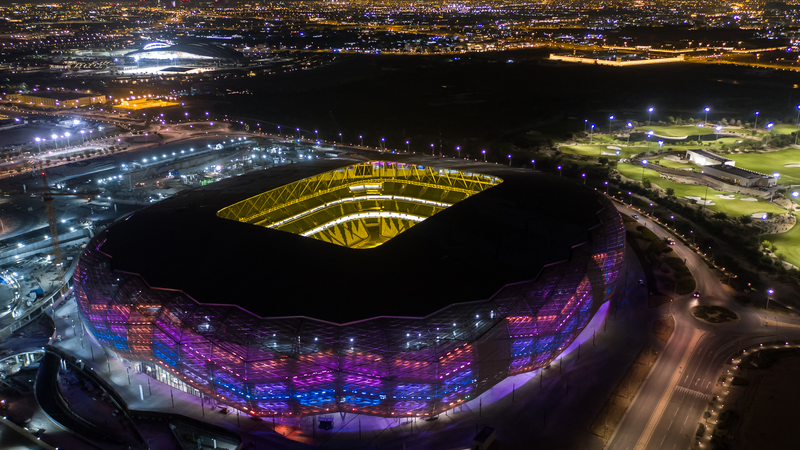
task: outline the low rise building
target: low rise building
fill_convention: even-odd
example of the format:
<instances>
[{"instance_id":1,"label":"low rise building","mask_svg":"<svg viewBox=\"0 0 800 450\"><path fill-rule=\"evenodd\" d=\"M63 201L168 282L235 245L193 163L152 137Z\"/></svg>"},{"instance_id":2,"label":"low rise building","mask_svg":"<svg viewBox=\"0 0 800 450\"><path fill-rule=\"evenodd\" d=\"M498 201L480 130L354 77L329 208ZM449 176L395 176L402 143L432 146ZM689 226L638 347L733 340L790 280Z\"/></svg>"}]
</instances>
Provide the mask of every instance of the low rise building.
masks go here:
<instances>
[{"instance_id":1,"label":"low rise building","mask_svg":"<svg viewBox=\"0 0 800 450\"><path fill-rule=\"evenodd\" d=\"M735 166L735 161L707 151L699 149L695 149L686 151L686 158L692 162L700 166L719 165L724 165Z\"/></svg>"},{"instance_id":2,"label":"low rise building","mask_svg":"<svg viewBox=\"0 0 800 450\"><path fill-rule=\"evenodd\" d=\"M22 106L49 109L64 109L84 107L99 103L105 103L107 99L105 95L87 92L47 91L43 92L36 92L16 94L7 94L6 99L14 104Z\"/></svg>"},{"instance_id":3,"label":"low rise building","mask_svg":"<svg viewBox=\"0 0 800 450\"><path fill-rule=\"evenodd\" d=\"M706 165L703 169L703 173L719 179L727 183L744 187L761 187L765 188L777 185L777 178L773 176L760 173L726 164L717 164L715 165Z\"/></svg>"}]
</instances>

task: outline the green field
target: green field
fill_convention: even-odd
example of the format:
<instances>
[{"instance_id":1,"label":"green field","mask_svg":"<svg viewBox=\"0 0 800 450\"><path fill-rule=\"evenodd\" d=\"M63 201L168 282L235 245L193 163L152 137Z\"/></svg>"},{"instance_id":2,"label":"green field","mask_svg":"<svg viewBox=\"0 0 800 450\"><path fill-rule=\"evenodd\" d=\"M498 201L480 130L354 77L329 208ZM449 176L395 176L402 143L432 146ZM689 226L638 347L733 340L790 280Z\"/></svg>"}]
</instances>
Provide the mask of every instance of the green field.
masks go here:
<instances>
[{"instance_id":1,"label":"green field","mask_svg":"<svg viewBox=\"0 0 800 450\"><path fill-rule=\"evenodd\" d=\"M716 204L706 207L714 211L724 212L730 216L735 217L740 215L766 212L779 213L786 213L784 209L761 199L757 202L740 201L740 197L749 197L736 194L734 200L722 200L716 194L728 195L732 193L719 191L709 188L707 192L707 198ZM664 189L673 188L677 197L693 196L703 198L706 194L706 187L699 185L688 185L658 178L659 173L646 168L643 175L653 183ZM619 164L617 168L626 177L639 181L642 176L642 167L628 164Z\"/></svg>"},{"instance_id":2,"label":"green field","mask_svg":"<svg viewBox=\"0 0 800 450\"><path fill-rule=\"evenodd\" d=\"M797 130L797 126L796 125L786 124L783 124L779 125L775 125L772 130L778 134L785 134L790 135L796 131Z\"/></svg>"},{"instance_id":3,"label":"green field","mask_svg":"<svg viewBox=\"0 0 800 450\"><path fill-rule=\"evenodd\" d=\"M690 140L692 136L703 135L715 133L713 124L708 127L690 126L662 126L638 127L635 131L644 132L652 131L657 135L669 137L675 137L688 136Z\"/></svg>"},{"instance_id":4,"label":"green field","mask_svg":"<svg viewBox=\"0 0 800 450\"><path fill-rule=\"evenodd\" d=\"M607 148L609 144L604 144L602 145L580 145L562 146L558 148L562 153L569 154L576 154L585 156L598 157L604 156L610 159L629 158L634 155L647 151L647 147L640 146L636 147L632 146L628 147L624 145L615 145L621 148L620 155L602 155L602 152L615 153L616 151Z\"/></svg>"},{"instance_id":5,"label":"green field","mask_svg":"<svg viewBox=\"0 0 800 450\"><path fill-rule=\"evenodd\" d=\"M788 149L766 153L732 154L725 156L736 161L736 165L743 168L766 174L771 174L775 172L780 173L779 184L800 184L800 167L785 167L785 164L800 164L800 149Z\"/></svg>"},{"instance_id":6,"label":"green field","mask_svg":"<svg viewBox=\"0 0 800 450\"><path fill-rule=\"evenodd\" d=\"M777 248L777 252L785 255L786 261L796 266L800 267L800 227L796 224L792 229L785 233L769 235L765 235L759 239L762 241L767 240L774 244Z\"/></svg>"}]
</instances>

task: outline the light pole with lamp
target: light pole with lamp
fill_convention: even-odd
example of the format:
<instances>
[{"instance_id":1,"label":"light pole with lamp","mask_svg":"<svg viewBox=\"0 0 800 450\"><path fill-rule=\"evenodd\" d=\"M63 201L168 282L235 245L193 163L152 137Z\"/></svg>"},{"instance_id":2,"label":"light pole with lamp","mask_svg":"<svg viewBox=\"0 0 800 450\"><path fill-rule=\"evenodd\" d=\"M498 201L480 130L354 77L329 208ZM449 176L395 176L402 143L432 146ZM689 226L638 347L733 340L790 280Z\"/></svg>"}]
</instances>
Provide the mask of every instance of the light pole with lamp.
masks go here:
<instances>
[{"instance_id":1,"label":"light pole with lamp","mask_svg":"<svg viewBox=\"0 0 800 450\"><path fill-rule=\"evenodd\" d=\"M774 292L774 290L772 289L768 289L768 294L765 311L765 326L767 326L767 320L768 308L771 297L771 296Z\"/></svg>"},{"instance_id":2,"label":"light pole with lamp","mask_svg":"<svg viewBox=\"0 0 800 450\"><path fill-rule=\"evenodd\" d=\"M780 176L780 173L776 172L775 171L772 175L773 179L774 177L776 181L776 186L777 184L777 180ZM770 199L770 203L772 203L773 202L774 190L771 191Z\"/></svg>"},{"instance_id":3,"label":"light pole with lamp","mask_svg":"<svg viewBox=\"0 0 800 450\"><path fill-rule=\"evenodd\" d=\"M663 140L661 140L657 141L657 142L659 146L659 153L661 153L661 150L663 146L664 142Z\"/></svg>"},{"instance_id":4,"label":"light pole with lamp","mask_svg":"<svg viewBox=\"0 0 800 450\"><path fill-rule=\"evenodd\" d=\"M533 170L536 170L535 167L536 162L535 159L532 159L531 162L533 166Z\"/></svg>"},{"instance_id":5,"label":"light pole with lamp","mask_svg":"<svg viewBox=\"0 0 800 450\"><path fill-rule=\"evenodd\" d=\"M764 223L765 223L767 219L767 215L768 214L764 213L761 218L762 219L761 228L759 235L759 236L763 234L764 227Z\"/></svg>"},{"instance_id":6,"label":"light pole with lamp","mask_svg":"<svg viewBox=\"0 0 800 450\"><path fill-rule=\"evenodd\" d=\"M587 174L583 173L581 175L583 179L583 185L587 184L586 183L586 175Z\"/></svg>"},{"instance_id":7,"label":"light pole with lamp","mask_svg":"<svg viewBox=\"0 0 800 450\"><path fill-rule=\"evenodd\" d=\"M648 144L648 153L649 151L651 140L649 139L653 136L654 132L655 131L649 130L646 134L646 136Z\"/></svg>"},{"instance_id":8,"label":"light pole with lamp","mask_svg":"<svg viewBox=\"0 0 800 450\"><path fill-rule=\"evenodd\" d=\"M72 135L68 132L65 132L65 135L67 139L67 147L69 147L70 146L69 141L69 137Z\"/></svg>"},{"instance_id":9,"label":"light pole with lamp","mask_svg":"<svg viewBox=\"0 0 800 450\"><path fill-rule=\"evenodd\" d=\"M720 125L718 125L715 127L716 135L715 137L717 141L719 138L719 132L722 130L722 126Z\"/></svg>"},{"instance_id":10,"label":"light pole with lamp","mask_svg":"<svg viewBox=\"0 0 800 450\"><path fill-rule=\"evenodd\" d=\"M614 118L614 115L610 115L609 118L609 136L611 136L612 132L612 126Z\"/></svg>"},{"instance_id":11,"label":"light pole with lamp","mask_svg":"<svg viewBox=\"0 0 800 450\"><path fill-rule=\"evenodd\" d=\"M584 119L584 134L585 136L585 132L587 129L588 123L588 119Z\"/></svg>"},{"instance_id":12,"label":"light pole with lamp","mask_svg":"<svg viewBox=\"0 0 800 450\"><path fill-rule=\"evenodd\" d=\"M508 156L509 163L509 167L511 166L512 160L512 156L510 153Z\"/></svg>"},{"instance_id":13,"label":"light pole with lamp","mask_svg":"<svg viewBox=\"0 0 800 450\"><path fill-rule=\"evenodd\" d=\"M800 134L800 104L798 104L797 107L798 111L797 122L797 128L795 138L795 145L799 144L798 143L798 137Z\"/></svg>"},{"instance_id":14,"label":"light pole with lamp","mask_svg":"<svg viewBox=\"0 0 800 450\"><path fill-rule=\"evenodd\" d=\"M767 135L765 145L765 147L768 146L769 140L771 135L770 134L771 131L774 125L772 122L769 122L766 126L767 131Z\"/></svg>"},{"instance_id":15,"label":"light pole with lamp","mask_svg":"<svg viewBox=\"0 0 800 450\"><path fill-rule=\"evenodd\" d=\"M343 143L342 134L343 133L338 133L339 138L339 142L340 144Z\"/></svg>"},{"instance_id":16,"label":"light pole with lamp","mask_svg":"<svg viewBox=\"0 0 800 450\"><path fill-rule=\"evenodd\" d=\"M755 135L755 133L757 125L759 113L759 111L755 111L755 119L753 129L753 135Z\"/></svg>"},{"instance_id":17,"label":"light pole with lamp","mask_svg":"<svg viewBox=\"0 0 800 450\"><path fill-rule=\"evenodd\" d=\"M631 135L633 130L633 126L632 122L628 122L626 125L627 128L630 128L629 132L628 130L627 142L626 146L630 147L630 135Z\"/></svg>"},{"instance_id":18,"label":"light pole with lamp","mask_svg":"<svg viewBox=\"0 0 800 450\"><path fill-rule=\"evenodd\" d=\"M38 150L40 152L41 152L40 141L41 143L41 138L37 137L35 137L35 140L37 144Z\"/></svg>"},{"instance_id":19,"label":"light pole with lamp","mask_svg":"<svg viewBox=\"0 0 800 450\"><path fill-rule=\"evenodd\" d=\"M80 130L80 132L82 139L82 144L85 144L85 130Z\"/></svg>"},{"instance_id":20,"label":"light pole with lamp","mask_svg":"<svg viewBox=\"0 0 800 450\"><path fill-rule=\"evenodd\" d=\"M363 135L359 135L360 143L360 147L363 147Z\"/></svg>"},{"instance_id":21,"label":"light pole with lamp","mask_svg":"<svg viewBox=\"0 0 800 450\"><path fill-rule=\"evenodd\" d=\"M410 144L408 140L405 142L407 146L407 150L406 153L410 152Z\"/></svg>"},{"instance_id":22,"label":"light pole with lamp","mask_svg":"<svg viewBox=\"0 0 800 450\"><path fill-rule=\"evenodd\" d=\"M385 150L385 138L382 137L381 140L381 152L384 152Z\"/></svg>"},{"instance_id":23,"label":"light pole with lamp","mask_svg":"<svg viewBox=\"0 0 800 450\"><path fill-rule=\"evenodd\" d=\"M52 134L51 137L54 141L54 143L57 151L58 148L58 145L57 140L58 136L56 134Z\"/></svg>"},{"instance_id":24,"label":"light pole with lamp","mask_svg":"<svg viewBox=\"0 0 800 450\"><path fill-rule=\"evenodd\" d=\"M484 158L484 162L487 162L486 152L485 148L483 151L482 149L482 153Z\"/></svg>"},{"instance_id":25,"label":"light pole with lamp","mask_svg":"<svg viewBox=\"0 0 800 450\"><path fill-rule=\"evenodd\" d=\"M710 107L705 107L704 110L705 114L705 118L704 123L707 124L708 113L710 112Z\"/></svg>"},{"instance_id":26,"label":"light pole with lamp","mask_svg":"<svg viewBox=\"0 0 800 450\"><path fill-rule=\"evenodd\" d=\"M648 110L649 115L648 116L648 126L652 125L651 124L651 117L654 110L654 108L653 107L649 107Z\"/></svg>"},{"instance_id":27,"label":"light pole with lamp","mask_svg":"<svg viewBox=\"0 0 800 450\"><path fill-rule=\"evenodd\" d=\"M435 156L435 145L434 143L430 143L432 144L430 145L432 150L432 156Z\"/></svg>"},{"instance_id":28,"label":"light pole with lamp","mask_svg":"<svg viewBox=\"0 0 800 450\"><path fill-rule=\"evenodd\" d=\"M605 181L604 184L606 188L606 195L608 195L608 190L609 182L607 181Z\"/></svg>"},{"instance_id":29,"label":"light pole with lamp","mask_svg":"<svg viewBox=\"0 0 800 450\"><path fill-rule=\"evenodd\" d=\"M630 191L628 192L629 196L629 201L631 207L632 205L632 192Z\"/></svg>"},{"instance_id":30,"label":"light pole with lamp","mask_svg":"<svg viewBox=\"0 0 800 450\"><path fill-rule=\"evenodd\" d=\"M559 177L561 177L562 173L562 166L559 165L557 168L559 171Z\"/></svg>"},{"instance_id":31,"label":"light pole with lamp","mask_svg":"<svg viewBox=\"0 0 800 450\"><path fill-rule=\"evenodd\" d=\"M460 158L460 146L457 146L456 148L457 154L457 158L461 159Z\"/></svg>"},{"instance_id":32,"label":"light pole with lamp","mask_svg":"<svg viewBox=\"0 0 800 450\"><path fill-rule=\"evenodd\" d=\"M593 142L593 130L595 127L595 125L593 124L591 124L590 129L590 146Z\"/></svg>"},{"instance_id":33,"label":"light pole with lamp","mask_svg":"<svg viewBox=\"0 0 800 450\"><path fill-rule=\"evenodd\" d=\"M643 184L644 178L644 173L647 163L648 165L648 161L647 159L643 159L641 163L642 163L642 173L641 180Z\"/></svg>"}]
</instances>

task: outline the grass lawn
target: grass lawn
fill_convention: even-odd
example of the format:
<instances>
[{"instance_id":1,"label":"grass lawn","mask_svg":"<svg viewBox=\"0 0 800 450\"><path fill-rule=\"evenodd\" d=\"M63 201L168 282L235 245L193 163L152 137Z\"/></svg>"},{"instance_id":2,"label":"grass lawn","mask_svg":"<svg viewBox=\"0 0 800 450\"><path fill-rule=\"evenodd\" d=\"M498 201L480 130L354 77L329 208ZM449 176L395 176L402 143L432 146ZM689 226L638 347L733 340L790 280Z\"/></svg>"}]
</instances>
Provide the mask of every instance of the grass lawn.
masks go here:
<instances>
[{"instance_id":1,"label":"grass lawn","mask_svg":"<svg viewBox=\"0 0 800 450\"><path fill-rule=\"evenodd\" d=\"M615 153L616 150L606 148L612 144L603 144L601 145L580 145L562 146L558 148L562 153L569 154L576 154L585 156L596 157L604 156L610 159L629 158L634 155L647 151L647 148L641 146L637 147L633 146L627 147L624 145L613 145L621 148L619 156L615 155L602 155L602 152Z\"/></svg>"},{"instance_id":2,"label":"grass lawn","mask_svg":"<svg viewBox=\"0 0 800 450\"><path fill-rule=\"evenodd\" d=\"M716 204L707 207L714 211L724 212L733 218L745 214L750 215L754 213L772 212L780 214L787 212L778 206L761 199L757 202L742 201L738 198L749 197L708 188L708 198ZM693 196L703 198L706 192L706 186L683 184L659 178L659 173L646 168L643 175L653 183L664 189L673 188L677 197ZM617 168L622 174L637 181L641 180L642 174L642 167L628 164L619 164ZM736 195L734 200L723 200L716 196L717 194L728 195Z\"/></svg>"},{"instance_id":3,"label":"grass lawn","mask_svg":"<svg viewBox=\"0 0 800 450\"><path fill-rule=\"evenodd\" d=\"M766 153L732 154L723 155L735 161L737 166L747 169L766 174L771 174L778 171L781 175L778 181L781 184L800 184L800 167L785 167L785 164L800 164L800 149L788 149Z\"/></svg>"},{"instance_id":4,"label":"grass lawn","mask_svg":"<svg viewBox=\"0 0 800 450\"><path fill-rule=\"evenodd\" d=\"M800 227L796 224L792 229L785 233L765 235L760 238L761 241L767 240L774 244L777 248L777 252L785 255L786 261L796 266L800 267Z\"/></svg>"},{"instance_id":5,"label":"grass lawn","mask_svg":"<svg viewBox=\"0 0 800 450\"><path fill-rule=\"evenodd\" d=\"M797 130L797 126L796 125L786 124L782 124L780 125L775 125L773 128L774 132L776 132L779 134L785 134L790 135L796 131Z\"/></svg>"},{"instance_id":6,"label":"grass lawn","mask_svg":"<svg viewBox=\"0 0 800 450\"><path fill-rule=\"evenodd\" d=\"M636 131L643 132L653 131L657 135L669 137L674 137L689 136L689 140L694 134L695 138L698 134L703 135L715 133L713 124L708 127L699 127L691 125L686 126L662 126L640 127L636 129Z\"/></svg>"}]
</instances>

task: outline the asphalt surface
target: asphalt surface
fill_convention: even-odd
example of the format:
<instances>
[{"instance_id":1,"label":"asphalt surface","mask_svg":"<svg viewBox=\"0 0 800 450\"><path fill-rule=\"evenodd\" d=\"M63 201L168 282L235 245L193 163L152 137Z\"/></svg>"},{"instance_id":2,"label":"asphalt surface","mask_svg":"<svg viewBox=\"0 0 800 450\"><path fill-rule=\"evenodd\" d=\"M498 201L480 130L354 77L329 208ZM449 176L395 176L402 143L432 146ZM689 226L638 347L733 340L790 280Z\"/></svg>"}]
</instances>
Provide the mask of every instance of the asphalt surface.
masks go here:
<instances>
[{"instance_id":1,"label":"asphalt surface","mask_svg":"<svg viewBox=\"0 0 800 450\"><path fill-rule=\"evenodd\" d=\"M700 297L696 299L690 295L676 296L675 301L663 306L675 319L675 331L647 380L638 394L607 448L615 450L656 449L688 449L695 443L694 436L725 361L747 346L777 339L792 339L800 337L800 319L769 316L769 327L765 326L764 318L754 310L742 306L735 302L724 288L714 272L706 265L698 254L678 240L674 248L675 253L685 260L695 279ZM737 313L741 319L734 323L714 325L697 320L691 314L691 308L698 305L716 305L723 306ZM640 223L648 227L659 237L674 237L639 211L617 203L619 211L629 215L638 214Z\"/></svg>"}]
</instances>

